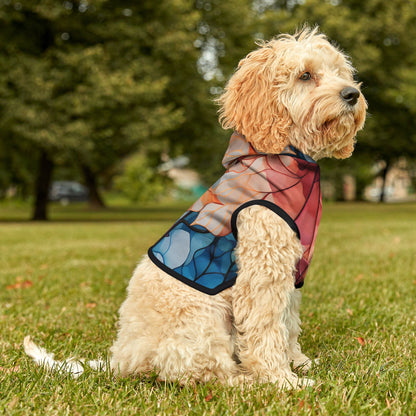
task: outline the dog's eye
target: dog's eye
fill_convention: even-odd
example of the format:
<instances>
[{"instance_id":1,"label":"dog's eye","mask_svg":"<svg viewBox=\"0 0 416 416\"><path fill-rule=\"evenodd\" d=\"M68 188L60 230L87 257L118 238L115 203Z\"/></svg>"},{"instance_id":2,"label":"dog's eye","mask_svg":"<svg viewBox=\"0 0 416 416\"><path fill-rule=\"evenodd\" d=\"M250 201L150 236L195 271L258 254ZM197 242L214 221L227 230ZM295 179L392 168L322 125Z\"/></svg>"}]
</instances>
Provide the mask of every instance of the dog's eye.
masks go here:
<instances>
[{"instance_id":1,"label":"dog's eye","mask_svg":"<svg viewBox=\"0 0 416 416\"><path fill-rule=\"evenodd\" d=\"M300 75L299 79L303 81L307 81L311 79L312 77L310 73L309 72L305 72L301 75Z\"/></svg>"}]
</instances>

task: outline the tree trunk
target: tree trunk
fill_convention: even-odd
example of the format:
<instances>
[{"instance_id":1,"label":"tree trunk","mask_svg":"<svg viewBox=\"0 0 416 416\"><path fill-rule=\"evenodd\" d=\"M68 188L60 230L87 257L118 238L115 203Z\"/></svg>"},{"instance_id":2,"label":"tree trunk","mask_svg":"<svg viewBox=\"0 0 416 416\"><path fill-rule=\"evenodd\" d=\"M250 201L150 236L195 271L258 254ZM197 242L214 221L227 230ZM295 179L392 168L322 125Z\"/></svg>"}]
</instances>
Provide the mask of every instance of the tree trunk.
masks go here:
<instances>
[{"instance_id":1,"label":"tree trunk","mask_svg":"<svg viewBox=\"0 0 416 416\"><path fill-rule=\"evenodd\" d=\"M379 202L385 202L386 194L386 180L389 169L391 164L389 160L386 160L385 163L386 163L385 166L382 171L382 186L379 199Z\"/></svg>"},{"instance_id":2,"label":"tree trunk","mask_svg":"<svg viewBox=\"0 0 416 416\"><path fill-rule=\"evenodd\" d=\"M105 204L102 198L98 189L97 181L96 176L89 166L82 164L81 167L84 178L85 184L89 191L89 203L92 208L97 209L101 209L106 208Z\"/></svg>"},{"instance_id":3,"label":"tree trunk","mask_svg":"<svg viewBox=\"0 0 416 416\"><path fill-rule=\"evenodd\" d=\"M46 221L47 219L48 196L51 183L54 164L52 160L49 156L46 151L42 150L40 155L37 176L35 184L35 200L33 212L32 220L41 221Z\"/></svg>"}]
</instances>

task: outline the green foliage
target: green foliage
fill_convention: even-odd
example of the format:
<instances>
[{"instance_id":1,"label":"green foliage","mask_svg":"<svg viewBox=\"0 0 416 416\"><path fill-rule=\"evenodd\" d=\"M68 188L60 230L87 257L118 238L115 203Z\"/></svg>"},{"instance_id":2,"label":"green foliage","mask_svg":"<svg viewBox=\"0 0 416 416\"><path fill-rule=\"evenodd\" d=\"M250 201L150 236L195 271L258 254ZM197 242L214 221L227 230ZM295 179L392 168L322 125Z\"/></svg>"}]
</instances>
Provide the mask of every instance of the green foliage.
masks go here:
<instances>
[{"instance_id":1,"label":"green foliage","mask_svg":"<svg viewBox=\"0 0 416 416\"><path fill-rule=\"evenodd\" d=\"M124 2L124 8L112 6L109 1L102 1L91 7L87 7L87 3L66 2L49 10L49 1L39 2L26 2L18 12L13 5L3 7L4 38L9 37L1 62L2 72L1 83L6 92L2 97L0 104L4 109L0 122L19 139L32 142L53 154L58 151L60 156L73 153L82 162L99 172L109 168L140 145L160 143L164 133L183 122L183 111L169 103L163 104L161 100L169 82L169 77L155 58L133 46L142 38L146 39L152 37L151 28L153 22L147 15L147 23L143 24L143 9L146 5L137 6L135 2ZM179 30L182 34L183 22L176 28L179 17L174 14L178 10L171 10L165 19L169 20L170 31ZM22 23L28 27L20 36L14 36L19 30ZM5 12L15 10L10 16ZM88 9L81 9L82 3ZM33 42L35 47L27 47Z\"/></svg>"},{"instance_id":2,"label":"green foliage","mask_svg":"<svg viewBox=\"0 0 416 416\"><path fill-rule=\"evenodd\" d=\"M47 151L56 164L85 164L96 174L110 179L116 169L117 165L125 156L141 150L156 154L166 152L173 156L183 153L190 155L194 166L203 171L218 171L218 167L212 168L212 160L220 160L229 136L218 128L215 106L212 101L212 88L217 88L225 82L222 73L228 75L238 59L247 51L251 34L249 1L243 4L236 0L230 2L181 0L113 2L106 0L90 3L76 0L58 3L47 0L22 2L0 2L0 40L4 46L0 54L0 137L13 136L13 140ZM221 80L205 81L206 70L201 64L200 55L209 51L216 55Z\"/></svg>"},{"instance_id":3,"label":"green foliage","mask_svg":"<svg viewBox=\"0 0 416 416\"><path fill-rule=\"evenodd\" d=\"M370 163L377 159L393 160L402 155L416 159L416 88L414 72L416 56L412 41L416 36L416 2L399 0L290 1L286 0L206 0L120 1L100 0L92 3L81 0L58 2L47 0L9 1L0 2L0 102L0 180L3 189L10 183L28 186L33 182L34 159L45 149L56 165L87 165L92 172L109 183L123 157L139 151L147 152L153 158L163 152L172 156L185 153L208 184L222 171L220 162L231 134L219 128L214 100L243 56L252 49L256 38L269 38L281 32L292 32L306 22L318 25L351 56L369 104L370 115L364 132L359 135L360 146L356 152Z\"/></svg>"},{"instance_id":4,"label":"green foliage","mask_svg":"<svg viewBox=\"0 0 416 416\"><path fill-rule=\"evenodd\" d=\"M125 160L122 174L115 177L115 188L120 191L132 202L145 202L157 200L168 194L168 191L171 187L171 181L166 176L159 173L156 168L152 167L149 163L149 158L139 152Z\"/></svg>"},{"instance_id":5,"label":"green foliage","mask_svg":"<svg viewBox=\"0 0 416 416\"><path fill-rule=\"evenodd\" d=\"M229 76L237 66L238 62L255 44L252 37L253 25L253 16L249 0L195 0L194 5L195 9L199 16L196 28L193 55L194 61L183 60L180 56L175 62L170 62L177 68L174 79L169 88L170 94L168 98L185 110L186 122L179 126L169 134L170 142L169 152L173 156L184 153L190 157L192 167L196 168L205 182L210 185L223 170L221 163L222 157L228 145L229 138L231 133L220 128L217 115L218 107L214 104L214 100ZM195 68L199 70L199 76L195 77Z\"/></svg>"},{"instance_id":6,"label":"green foliage","mask_svg":"<svg viewBox=\"0 0 416 416\"><path fill-rule=\"evenodd\" d=\"M33 182L33 173L35 166L33 159L27 157L37 150L30 143L26 143L15 139L15 137L8 132L4 133L0 132L0 199L6 195L6 191L11 184L16 190L18 195L23 198L27 197L30 194L29 187Z\"/></svg>"}]
</instances>

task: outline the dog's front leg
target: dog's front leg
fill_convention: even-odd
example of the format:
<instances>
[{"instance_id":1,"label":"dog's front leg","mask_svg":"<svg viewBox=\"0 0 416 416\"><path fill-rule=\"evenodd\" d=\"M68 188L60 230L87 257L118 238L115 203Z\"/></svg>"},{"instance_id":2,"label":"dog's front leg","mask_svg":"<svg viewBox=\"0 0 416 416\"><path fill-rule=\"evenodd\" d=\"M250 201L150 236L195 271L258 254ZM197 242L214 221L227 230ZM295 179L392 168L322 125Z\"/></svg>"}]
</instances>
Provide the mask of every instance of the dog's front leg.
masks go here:
<instances>
[{"instance_id":1,"label":"dog's front leg","mask_svg":"<svg viewBox=\"0 0 416 416\"><path fill-rule=\"evenodd\" d=\"M287 321L290 317L289 309L294 290L294 274L296 265L302 254L302 247L298 238L285 221L268 208L255 205L242 210L237 218L238 240L236 255L239 271L236 283L233 288L233 310L235 325L237 354L243 368L249 378L254 378L261 382L275 382L284 387L296 387L309 383L309 380L300 380L291 370L290 364L291 358L289 339L290 326Z\"/></svg>"},{"instance_id":2,"label":"dog's front leg","mask_svg":"<svg viewBox=\"0 0 416 416\"><path fill-rule=\"evenodd\" d=\"M319 359L312 360L302 353L298 338L301 332L301 323L299 315L299 310L302 296L300 290L295 290L291 296L290 300L290 304L288 308L286 320L289 332L289 353L290 359L293 364L293 367L304 373L308 372L314 364L319 364Z\"/></svg>"}]
</instances>

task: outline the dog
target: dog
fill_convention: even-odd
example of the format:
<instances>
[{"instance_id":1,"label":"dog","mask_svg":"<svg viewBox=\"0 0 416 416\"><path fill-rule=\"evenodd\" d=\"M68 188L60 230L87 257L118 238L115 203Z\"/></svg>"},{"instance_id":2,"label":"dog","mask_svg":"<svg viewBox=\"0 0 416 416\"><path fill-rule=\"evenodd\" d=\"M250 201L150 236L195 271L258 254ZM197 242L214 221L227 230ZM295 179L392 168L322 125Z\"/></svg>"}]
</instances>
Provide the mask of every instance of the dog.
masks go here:
<instances>
[{"instance_id":1,"label":"dog","mask_svg":"<svg viewBox=\"0 0 416 416\"><path fill-rule=\"evenodd\" d=\"M223 163L227 171L152 247L136 268L127 290L127 297L120 309L118 336L111 348L110 367L119 376L146 374L156 370L160 379L183 383L216 381L226 384L274 383L283 388L310 386L314 381L294 373L297 366L308 372L314 362L302 353L298 338L301 331L299 313L302 285L312 256L321 210L318 160L324 157L348 158L354 150L356 133L364 126L367 104L354 77L355 71L348 57L315 28L304 27L294 35L283 34L265 43L242 59L219 99L222 128L234 130ZM26 353L52 368L56 362L27 337L24 342Z\"/></svg>"}]
</instances>

